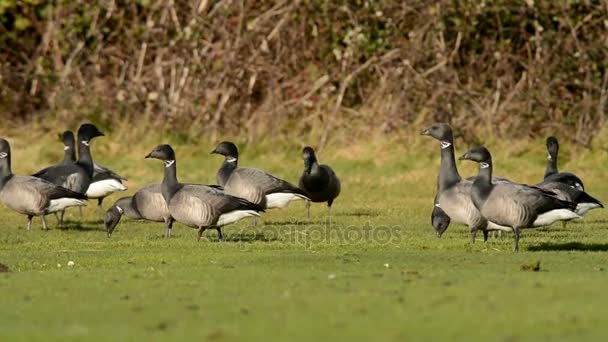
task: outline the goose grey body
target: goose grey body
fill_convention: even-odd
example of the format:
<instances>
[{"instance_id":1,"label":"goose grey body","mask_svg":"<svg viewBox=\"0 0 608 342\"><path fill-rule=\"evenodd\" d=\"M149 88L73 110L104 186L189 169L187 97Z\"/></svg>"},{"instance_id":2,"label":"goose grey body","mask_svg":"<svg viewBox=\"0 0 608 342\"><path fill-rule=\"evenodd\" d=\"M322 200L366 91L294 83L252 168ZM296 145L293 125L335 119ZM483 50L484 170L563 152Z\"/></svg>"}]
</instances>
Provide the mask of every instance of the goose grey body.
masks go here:
<instances>
[{"instance_id":1,"label":"goose grey body","mask_svg":"<svg viewBox=\"0 0 608 342\"><path fill-rule=\"evenodd\" d=\"M314 151L311 147L308 146L303 149L304 170L299 180L299 188L304 190L310 201L306 200L307 215L310 216L310 202L326 202L330 211L335 199L339 196L341 189L341 184L340 180L335 173L332 168L327 165L319 164Z\"/></svg>"},{"instance_id":2,"label":"goose grey body","mask_svg":"<svg viewBox=\"0 0 608 342\"><path fill-rule=\"evenodd\" d=\"M225 160L218 172L217 176L218 184L224 187L224 191L228 194L245 199L260 206L265 209L286 207L291 201L298 200L309 200L305 191L287 182L259 169L247 167L238 167L238 151L235 145L230 142L221 142L211 153L225 155Z\"/></svg>"},{"instance_id":3,"label":"goose grey body","mask_svg":"<svg viewBox=\"0 0 608 342\"><path fill-rule=\"evenodd\" d=\"M199 240L206 228L216 228L220 239L222 239L221 226L232 223L246 217L259 216L259 213L263 208L242 198L232 196L216 188L210 186L178 183L175 154L170 145L159 145L145 157L159 159L165 162L164 178L161 187L161 192L167 206L170 215L167 219L168 224L174 220L191 227L197 228ZM171 235L171 227L167 226L167 236Z\"/></svg>"},{"instance_id":4,"label":"goose grey body","mask_svg":"<svg viewBox=\"0 0 608 342\"><path fill-rule=\"evenodd\" d=\"M104 198L115 192L122 191L126 191L128 188L122 183L128 179L104 166L93 161L93 173L91 181L86 191L87 198L98 200L98 208L101 209ZM64 159L60 165L68 165L76 163L75 143L73 133L69 130L62 133L62 138L64 145Z\"/></svg>"},{"instance_id":5,"label":"goose grey body","mask_svg":"<svg viewBox=\"0 0 608 342\"><path fill-rule=\"evenodd\" d=\"M123 215L130 219L137 220L144 220L156 222L164 222L170 215L166 202L162 195L160 182L146 186L138 190L133 196L123 197L116 201L106 212L104 219L105 226L109 236L110 236Z\"/></svg>"},{"instance_id":6,"label":"goose grey body","mask_svg":"<svg viewBox=\"0 0 608 342\"><path fill-rule=\"evenodd\" d=\"M563 183L576 188L581 191L585 191L584 185L582 181L579 177L574 174L567 172L558 172L557 161L559 149L559 144L556 138L551 136L546 139L546 144L548 155L548 160L543 182L540 184L547 183L558 182Z\"/></svg>"},{"instance_id":7,"label":"goose grey body","mask_svg":"<svg viewBox=\"0 0 608 342\"><path fill-rule=\"evenodd\" d=\"M421 134L428 135L440 141L441 155L441 160L440 169L437 181L437 190L434 202L434 207L438 207L442 210L435 213L438 215L443 213L449 217L451 222L468 225L471 233L472 242L475 242L476 235L478 230L482 230L484 235L484 241L487 241L488 231L498 229L500 227L488 226L488 222L481 214L471 200L472 180L462 179L457 170L455 159L453 142L454 142L452 130L449 125L442 123L437 123L426 129ZM445 218L437 220L437 224L443 223L446 227L440 233L434 225L433 225L440 238L449 225L449 221L445 225Z\"/></svg>"},{"instance_id":8,"label":"goose grey body","mask_svg":"<svg viewBox=\"0 0 608 342\"><path fill-rule=\"evenodd\" d=\"M492 159L488 150L482 146L475 146L459 159L479 162L479 174L473 184L471 195L472 200L475 206L483 216L487 220L498 225L511 228L515 236L514 251L518 251L520 232L523 229L548 225L558 220L567 220L581 217L574 212L576 208L576 203L562 200L554 193L537 187L533 187L521 184L509 183L492 183Z\"/></svg>"},{"instance_id":9,"label":"goose grey body","mask_svg":"<svg viewBox=\"0 0 608 342\"><path fill-rule=\"evenodd\" d=\"M86 199L85 195L70 190L53 184L47 181L31 176L20 176L12 174L10 144L4 139L0 139L0 201L10 208L17 212L28 216L28 224L27 229L31 229L31 223L33 216L40 216L42 220L44 229L47 229L46 222L43 215L62 209L62 206L56 201L72 202L76 203Z\"/></svg>"}]
</instances>

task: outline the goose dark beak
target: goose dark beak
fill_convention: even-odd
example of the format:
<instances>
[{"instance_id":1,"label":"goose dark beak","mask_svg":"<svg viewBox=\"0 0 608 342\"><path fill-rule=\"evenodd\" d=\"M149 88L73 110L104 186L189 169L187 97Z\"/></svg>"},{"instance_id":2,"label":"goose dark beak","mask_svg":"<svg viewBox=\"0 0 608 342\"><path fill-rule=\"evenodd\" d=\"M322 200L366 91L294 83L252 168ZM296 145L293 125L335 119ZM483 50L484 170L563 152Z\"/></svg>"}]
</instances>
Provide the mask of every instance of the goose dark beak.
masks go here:
<instances>
[{"instance_id":1,"label":"goose dark beak","mask_svg":"<svg viewBox=\"0 0 608 342\"><path fill-rule=\"evenodd\" d=\"M210 154L218 154L217 150L215 149L211 151Z\"/></svg>"},{"instance_id":2,"label":"goose dark beak","mask_svg":"<svg viewBox=\"0 0 608 342\"><path fill-rule=\"evenodd\" d=\"M145 159L150 158L152 158L152 152L151 152L145 156Z\"/></svg>"}]
</instances>

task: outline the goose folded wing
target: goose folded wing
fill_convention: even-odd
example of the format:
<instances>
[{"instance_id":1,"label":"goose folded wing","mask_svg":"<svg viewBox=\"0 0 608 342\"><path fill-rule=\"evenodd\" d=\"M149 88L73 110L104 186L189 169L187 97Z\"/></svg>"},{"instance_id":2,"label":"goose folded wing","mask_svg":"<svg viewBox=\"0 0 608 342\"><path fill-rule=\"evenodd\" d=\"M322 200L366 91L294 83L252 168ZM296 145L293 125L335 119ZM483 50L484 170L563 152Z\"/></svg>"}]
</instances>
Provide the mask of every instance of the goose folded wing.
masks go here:
<instances>
[{"instance_id":1,"label":"goose folded wing","mask_svg":"<svg viewBox=\"0 0 608 342\"><path fill-rule=\"evenodd\" d=\"M27 176L21 176L21 186L37 191L46 195L52 200L54 199L63 198L87 199L86 195L79 193L73 191L68 189L61 186L56 185L43 179Z\"/></svg>"},{"instance_id":2,"label":"goose folded wing","mask_svg":"<svg viewBox=\"0 0 608 342\"><path fill-rule=\"evenodd\" d=\"M127 181L128 179L116 173L105 166L97 163L94 163L94 174L93 176L94 180L100 180L112 178L115 179L122 181ZM97 179L98 176L104 178Z\"/></svg>"},{"instance_id":3,"label":"goose folded wing","mask_svg":"<svg viewBox=\"0 0 608 342\"><path fill-rule=\"evenodd\" d=\"M219 212L224 213L236 210L248 210L263 211L263 208L242 198L230 195L215 187L204 185L187 184L182 187L181 191L185 191L189 194L197 197L201 199L206 203L219 210Z\"/></svg>"},{"instance_id":4,"label":"goose folded wing","mask_svg":"<svg viewBox=\"0 0 608 342\"><path fill-rule=\"evenodd\" d=\"M249 179L254 182L255 186L263 190L265 194L277 193L281 192L288 193L294 193L306 196L304 191L288 182L278 178L264 171L254 168L239 168L232 173L237 175L237 177Z\"/></svg>"}]
</instances>

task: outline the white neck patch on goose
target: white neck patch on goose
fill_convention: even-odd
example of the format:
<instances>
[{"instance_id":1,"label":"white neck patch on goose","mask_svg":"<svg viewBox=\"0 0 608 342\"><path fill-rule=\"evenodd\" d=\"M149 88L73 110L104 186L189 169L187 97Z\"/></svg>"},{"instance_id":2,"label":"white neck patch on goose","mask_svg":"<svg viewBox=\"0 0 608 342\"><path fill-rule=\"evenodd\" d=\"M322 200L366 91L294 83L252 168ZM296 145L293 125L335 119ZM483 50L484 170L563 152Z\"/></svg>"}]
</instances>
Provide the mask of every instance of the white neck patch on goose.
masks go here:
<instances>
[{"instance_id":1,"label":"white neck patch on goose","mask_svg":"<svg viewBox=\"0 0 608 342\"><path fill-rule=\"evenodd\" d=\"M120 214L123 214L124 210L119 206L116 206L116 208Z\"/></svg>"},{"instance_id":2,"label":"white neck patch on goose","mask_svg":"<svg viewBox=\"0 0 608 342\"><path fill-rule=\"evenodd\" d=\"M226 160L228 163L232 163L237 161L237 158L231 157L227 157Z\"/></svg>"},{"instance_id":3,"label":"white neck patch on goose","mask_svg":"<svg viewBox=\"0 0 608 342\"><path fill-rule=\"evenodd\" d=\"M445 141L441 141L440 143L441 145L441 149L444 149L450 147L452 144L449 142Z\"/></svg>"},{"instance_id":4,"label":"white neck patch on goose","mask_svg":"<svg viewBox=\"0 0 608 342\"><path fill-rule=\"evenodd\" d=\"M548 154L548 159L551 160L552 160L552 158L550 154Z\"/></svg>"},{"instance_id":5,"label":"white neck patch on goose","mask_svg":"<svg viewBox=\"0 0 608 342\"><path fill-rule=\"evenodd\" d=\"M5 152L1 152L0 155L0 159L3 159L7 157L8 155L9 154Z\"/></svg>"},{"instance_id":6,"label":"white neck patch on goose","mask_svg":"<svg viewBox=\"0 0 608 342\"><path fill-rule=\"evenodd\" d=\"M67 150L71 148L68 146L64 146L64 150Z\"/></svg>"},{"instance_id":7,"label":"white neck patch on goose","mask_svg":"<svg viewBox=\"0 0 608 342\"><path fill-rule=\"evenodd\" d=\"M435 203L435 207L438 207L439 209L440 205L439 203Z\"/></svg>"},{"instance_id":8,"label":"white neck patch on goose","mask_svg":"<svg viewBox=\"0 0 608 342\"><path fill-rule=\"evenodd\" d=\"M175 160L166 160L165 163L165 167L169 167L175 163Z\"/></svg>"},{"instance_id":9,"label":"white neck patch on goose","mask_svg":"<svg viewBox=\"0 0 608 342\"><path fill-rule=\"evenodd\" d=\"M485 162L481 162L479 165L481 166L479 167L484 169L489 167L490 165L490 164Z\"/></svg>"},{"instance_id":10,"label":"white neck patch on goose","mask_svg":"<svg viewBox=\"0 0 608 342\"><path fill-rule=\"evenodd\" d=\"M89 146L89 141L83 140L82 143L83 145L88 146Z\"/></svg>"}]
</instances>

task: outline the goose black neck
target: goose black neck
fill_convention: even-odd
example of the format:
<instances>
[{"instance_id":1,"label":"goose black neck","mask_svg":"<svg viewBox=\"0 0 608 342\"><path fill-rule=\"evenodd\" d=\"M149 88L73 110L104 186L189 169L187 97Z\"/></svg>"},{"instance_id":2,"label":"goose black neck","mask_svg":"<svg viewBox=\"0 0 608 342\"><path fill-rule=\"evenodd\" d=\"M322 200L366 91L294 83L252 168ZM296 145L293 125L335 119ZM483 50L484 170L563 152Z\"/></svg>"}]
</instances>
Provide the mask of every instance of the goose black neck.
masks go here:
<instances>
[{"instance_id":1,"label":"goose black neck","mask_svg":"<svg viewBox=\"0 0 608 342\"><path fill-rule=\"evenodd\" d=\"M63 164L72 164L76 162L76 153L74 144L72 144L64 146L64 155Z\"/></svg>"},{"instance_id":2,"label":"goose black neck","mask_svg":"<svg viewBox=\"0 0 608 342\"><path fill-rule=\"evenodd\" d=\"M553 153L549 152L550 156L547 163L546 171L544 177L545 178L546 178L554 174L558 173L557 164L557 153Z\"/></svg>"},{"instance_id":3,"label":"goose black neck","mask_svg":"<svg viewBox=\"0 0 608 342\"><path fill-rule=\"evenodd\" d=\"M0 189L4 188L3 187L13 175L12 173L10 155L6 157L1 159L0 160Z\"/></svg>"},{"instance_id":4,"label":"goose black neck","mask_svg":"<svg viewBox=\"0 0 608 342\"><path fill-rule=\"evenodd\" d=\"M89 145L90 141L86 139L79 135L78 137L79 155L78 163L84 168L91 178L93 176L94 168L93 164L93 160L90 149Z\"/></svg>"},{"instance_id":5,"label":"goose black neck","mask_svg":"<svg viewBox=\"0 0 608 342\"><path fill-rule=\"evenodd\" d=\"M233 171L237 168L238 164L238 159L231 157L227 156L221 166L216 176L218 185L224 186L230 177Z\"/></svg>"},{"instance_id":6,"label":"goose black neck","mask_svg":"<svg viewBox=\"0 0 608 342\"><path fill-rule=\"evenodd\" d=\"M442 142L441 155L441 162L438 180L438 190L441 191L447 188L460 181L461 179L456 166L454 150L453 143L453 139L449 141ZM449 143L450 145L446 147L443 147L445 143Z\"/></svg>"},{"instance_id":7,"label":"goose black neck","mask_svg":"<svg viewBox=\"0 0 608 342\"><path fill-rule=\"evenodd\" d=\"M320 173L319 172L319 166L317 161L315 157L314 156L310 156L305 159L304 158L305 173L312 175Z\"/></svg>"},{"instance_id":8,"label":"goose black neck","mask_svg":"<svg viewBox=\"0 0 608 342\"><path fill-rule=\"evenodd\" d=\"M177 190L178 191L179 187L179 183L177 179L176 168L176 160L167 160L169 161L164 161L165 165L164 175L161 187L161 191L164 199L168 205L169 202Z\"/></svg>"}]
</instances>

